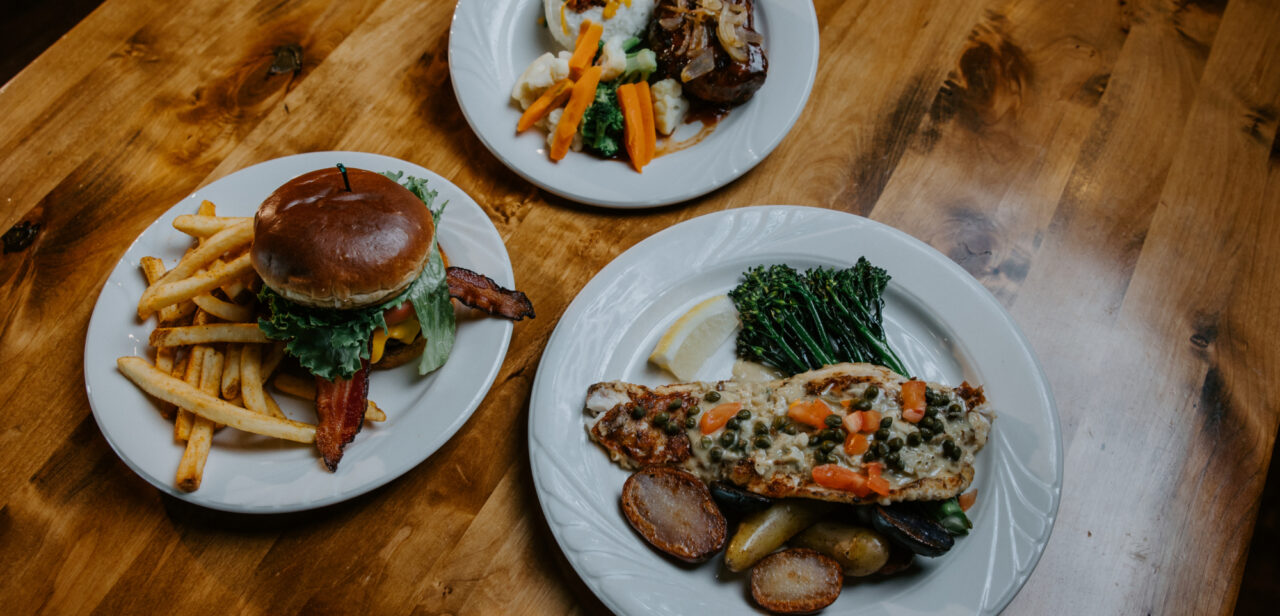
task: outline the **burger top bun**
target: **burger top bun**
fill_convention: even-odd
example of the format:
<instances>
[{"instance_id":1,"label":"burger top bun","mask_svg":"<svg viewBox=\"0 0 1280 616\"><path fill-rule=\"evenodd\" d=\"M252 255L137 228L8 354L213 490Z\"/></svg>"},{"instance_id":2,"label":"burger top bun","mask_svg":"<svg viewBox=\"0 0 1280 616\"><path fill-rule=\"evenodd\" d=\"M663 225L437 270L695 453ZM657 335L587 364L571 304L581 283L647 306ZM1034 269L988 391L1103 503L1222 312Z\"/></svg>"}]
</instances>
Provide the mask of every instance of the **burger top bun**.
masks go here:
<instances>
[{"instance_id":1,"label":"burger top bun","mask_svg":"<svg viewBox=\"0 0 1280 616\"><path fill-rule=\"evenodd\" d=\"M434 228L430 211L411 191L379 173L353 168L347 169L351 190L347 190L341 172L335 167L313 171L294 178L274 191L260 206L255 219L255 235L251 250L252 265L267 286L289 300L308 306L345 309L365 307L385 301L406 289L420 274L428 259Z\"/></svg>"}]
</instances>

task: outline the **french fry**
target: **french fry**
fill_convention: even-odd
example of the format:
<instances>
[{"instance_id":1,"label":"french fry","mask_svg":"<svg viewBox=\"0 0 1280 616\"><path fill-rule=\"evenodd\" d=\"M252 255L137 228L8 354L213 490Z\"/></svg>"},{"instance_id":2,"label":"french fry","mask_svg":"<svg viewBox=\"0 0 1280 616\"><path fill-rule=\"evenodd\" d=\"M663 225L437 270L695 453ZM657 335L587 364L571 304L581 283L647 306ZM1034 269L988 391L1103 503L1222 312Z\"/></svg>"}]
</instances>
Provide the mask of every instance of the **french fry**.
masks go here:
<instances>
[{"instance_id":1,"label":"french fry","mask_svg":"<svg viewBox=\"0 0 1280 616\"><path fill-rule=\"evenodd\" d=\"M229 400L237 396L240 390L240 370L241 344L228 344L225 355L225 362L220 387L222 397Z\"/></svg>"},{"instance_id":2,"label":"french fry","mask_svg":"<svg viewBox=\"0 0 1280 616\"><path fill-rule=\"evenodd\" d=\"M275 371L283 359L285 352L285 343L276 341L262 362L262 367L260 373L260 382L264 383Z\"/></svg>"},{"instance_id":3,"label":"french fry","mask_svg":"<svg viewBox=\"0 0 1280 616\"><path fill-rule=\"evenodd\" d=\"M273 386L282 393L301 399L314 401L316 397L316 392L314 380L304 379L288 373L282 373L275 376L272 380ZM386 414L370 399L366 407L365 419L369 421L381 422L386 420Z\"/></svg>"},{"instance_id":4,"label":"french fry","mask_svg":"<svg viewBox=\"0 0 1280 616\"><path fill-rule=\"evenodd\" d=\"M138 316L144 319L163 307L178 303L221 286L227 282L240 277L251 271L250 253L246 253L232 261L213 267L184 279L171 281L164 280L150 287L144 292L138 308Z\"/></svg>"},{"instance_id":5,"label":"french fry","mask_svg":"<svg viewBox=\"0 0 1280 616\"><path fill-rule=\"evenodd\" d=\"M263 391L264 401L271 415L277 417L282 418L286 417L282 410L271 394L264 389Z\"/></svg>"},{"instance_id":6,"label":"french fry","mask_svg":"<svg viewBox=\"0 0 1280 616\"><path fill-rule=\"evenodd\" d=\"M201 241L199 246L194 250L186 254L174 268L168 272L159 282L166 283L182 280L189 277L208 265L223 254L247 244L252 241L253 231L252 223L247 221L234 224L219 232ZM147 296L144 292L144 301Z\"/></svg>"},{"instance_id":7,"label":"french fry","mask_svg":"<svg viewBox=\"0 0 1280 616\"><path fill-rule=\"evenodd\" d=\"M203 346L197 346L192 348L188 355L186 369L183 379L184 383L195 387L199 387L205 356ZM193 419L190 409L179 406L175 417L174 430L175 440L186 441L190 436Z\"/></svg>"},{"instance_id":8,"label":"french fry","mask_svg":"<svg viewBox=\"0 0 1280 616\"><path fill-rule=\"evenodd\" d=\"M386 420L386 414L371 400L367 400L367 406L365 415L365 419L369 421L381 422Z\"/></svg>"},{"instance_id":9,"label":"french fry","mask_svg":"<svg viewBox=\"0 0 1280 616\"><path fill-rule=\"evenodd\" d=\"M170 326L178 324L181 320L190 315L195 309L195 304L188 302L181 302L173 305L167 306L159 311L159 319L161 326ZM140 266L144 273L149 285L154 285L165 275L166 270L161 259L145 255L140 261Z\"/></svg>"},{"instance_id":10,"label":"french fry","mask_svg":"<svg viewBox=\"0 0 1280 616\"><path fill-rule=\"evenodd\" d=\"M176 353L176 347L164 347L157 350L155 361L157 369L167 373L172 373L174 368L174 360ZM177 409L171 404L162 402L159 409L162 416L166 419L173 419Z\"/></svg>"},{"instance_id":11,"label":"french fry","mask_svg":"<svg viewBox=\"0 0 1280 616\"><path fill-rule=\"evenodd\" d=\"M196 238L206 238L212 236L230 226L253 220L248 217L223 217L200 215L181 215L176 218L173 223L174 228Z\"/></svg>"},{"instance_id":12,"label":"french fry","mask_svg":"<svg viewBox=\"0 0 1280 616\"><path fill-rule=\"evenodd\" d=\"M197 215L204 216L208 216L212 217L216 216L216 205L212 202L206 199L201 202L197 210Z\"/></svg>"},{"instance_id":13,"label":"french fry","mask_svg":"<svg viewBox=\"0 0 1280 616\"><path fill-rule=\"evenodd\" d=\"M203 471L209 453L214 426L213 422L203 417L196 417L194 421L184 454L179 464L176 476L178 488L188 492L198 489L202 481ZM224 360L223 353L211 347L205 347L200 383L200 391L215 396L219 393Z\"/></svg>"},{"instance_id":14,"label":"french fry","mask_svg":"<svg viewBox=\"0 0 1280 616\"><path fill-rule=\"evenodd\" d=\"M203 392L185 382L158 371L143 358L130 356L117 359L118 370L143 390L152 396L189 409L195 414L215 422L247 432L303 443L313 443L315 436L315 426L291 420L281 419L255 413Z\"/></svg>"},{"instance_id":15,"label":"french fry","mask_svg":"<svg viewBox=\"0 0 1280 616\"><path fill-rule=\"evenodd\" d=\"M241 394L244 400L246 408L257 413L271 415L283 418L283 414L277 405L273 407L267 402L265 392L263 388L261 346L247 344L242 346L242 351L240 363L241 377Z\"/></svg>"},{"instance_id":16,"label":"french fry","mask_svg":"<svg viewBox=\"0 0 1280 616\"><path fill-rule=\"evenodd\" d=\"M154 347L164 347L225 342L266 344L272 341L259 329L257 323L217 323L168 328L158 328L152 331L149 342Z\"/></svg>"},{"instance_id":17,"label":"french fry","mask_svg":"<svg viewBox=\"0 0 1280 616\"><path fill-rule=\"evenodd\" d=\"M254 310L250 307L224 301L206 293L192 298L192 302L201 309L223 320L234 322L248 322L254 317Z\"/></svg>"}]
</instances>

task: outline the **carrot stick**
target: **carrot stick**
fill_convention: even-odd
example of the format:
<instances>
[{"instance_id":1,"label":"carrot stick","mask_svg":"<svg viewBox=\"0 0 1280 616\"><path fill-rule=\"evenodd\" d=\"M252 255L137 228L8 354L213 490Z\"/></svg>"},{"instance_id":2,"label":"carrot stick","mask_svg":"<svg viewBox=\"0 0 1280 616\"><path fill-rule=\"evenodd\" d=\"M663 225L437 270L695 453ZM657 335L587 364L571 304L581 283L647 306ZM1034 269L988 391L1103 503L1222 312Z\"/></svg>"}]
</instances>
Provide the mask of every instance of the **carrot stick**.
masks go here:
<instances>
[{"instance_id":1,"label":"carrot stick","mask_svg":"<svg viewBox=\"0 0 1280 616\"><path fill-rule=\"evenodd\" d=\"M602 70L600 66L594 66L587 69L579 80L573 86L568 103L555 129L550 149L550 156L553 161L560 161L567 153L571 143L586 110L594 100L596 90Z\"/></svg>"},{"instance_id":2,"label":"carrot stick","mask_svg":"<svg viewBox=\"0 0 1280 616\"><path fill-rule=\"evenodd\" d=\"M525 110L517 124L517 133L527 130L553 110L565 104L571 93L574 82L566 78L555 83L549 88Z\"/></svg>"},{"instance_id":3,"label":"carrot stick","mask_svg":"<svg viewBox=\"0 0 1280 616\"><path fill-rule=\"evenodd\" d=\"M588 20L582 23L578 37L575 43L575 49L568 63L571 79L578 79L592 62L598 50L599 43L603 32L603 24L597 24Z\"/></svg>"},{"instance_id":4,"label":"carrot stick","mask_svg":"<svg viewBox=\"0 0 1280 616\"><path fill-rule=\"evenodd\" d=\"M644 164L644 142L642 137L643 127L643 121L637 94L634 84L625 84L617 87L618 100L624 119L624 145L633 166L637 172L641 171Z\"/></svg>"},{"instance_id":5,"label":"carrot stick","mask_svg":"<svg viewBox=\"0 0 1280 616\"><path fill-rule=\"evenodd\" d=\"M643 122L643 134L645 149L644 162L645 166L655 158L656 142L656 132L652 97L649 85L646 81L639 81L635 86Z\"/></svg>"}]
</instances>

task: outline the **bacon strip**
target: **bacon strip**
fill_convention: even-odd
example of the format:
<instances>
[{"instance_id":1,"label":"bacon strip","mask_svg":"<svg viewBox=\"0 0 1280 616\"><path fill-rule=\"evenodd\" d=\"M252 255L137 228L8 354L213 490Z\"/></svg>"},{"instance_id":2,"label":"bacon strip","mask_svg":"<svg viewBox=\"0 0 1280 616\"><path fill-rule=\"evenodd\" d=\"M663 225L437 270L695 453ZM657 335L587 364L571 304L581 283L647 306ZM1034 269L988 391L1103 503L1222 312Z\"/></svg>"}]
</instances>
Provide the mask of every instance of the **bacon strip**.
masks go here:
<instances>
[{"instance_id":1,"label":"bacon strip","mask_svg":"<svg viewBox=\"0 0 1280 616\"><path fill-rule=\"evenodd\" d=\"M523 292L505 289L486 276L460 267L450 267L445 270L450 296L457 299L467 306L481 310L488 314L518 321L526 317L535 317L532 304Z\"/></svg>"},{"instance_id":2,"label":"bacon strip","mask_svg":"<svg viewBox=\"0 0 1280 616\"><path fill-rule=\"evenodd\" d=\"M315 437L316 444L329 471L335 471L342 456L345 445L353 440L362 427L366 409L369 385L368 374L368 360L350 379L339 379L332 381L316 376L316 406L319 419Z\"/></svg>"}]
</instances>

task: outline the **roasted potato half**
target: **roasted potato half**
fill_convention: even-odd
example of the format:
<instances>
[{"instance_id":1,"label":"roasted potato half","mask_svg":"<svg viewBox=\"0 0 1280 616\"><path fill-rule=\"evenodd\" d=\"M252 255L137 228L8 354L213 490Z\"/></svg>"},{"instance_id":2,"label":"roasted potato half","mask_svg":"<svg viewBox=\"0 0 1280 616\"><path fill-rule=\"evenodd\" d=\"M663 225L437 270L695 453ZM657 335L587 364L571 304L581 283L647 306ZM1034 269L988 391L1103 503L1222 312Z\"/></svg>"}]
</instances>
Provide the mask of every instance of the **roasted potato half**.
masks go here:
<instances>
[{"instance_id":1,"label":"roasted potato half","mask_svg":"<svg viewBox=\"0 0 1280 616\"><path fill-rule=\"evenodd\" d=\"M691 563L705 561L724 547L727 536L726 520L715 504L706 485L694 475L676 468L655 466L636 471L623 485L621 501L625 516L636 531L656 548L676 558Z\"/></svg>"},{"instance_id":2,"label":"roasted potato half","mask_svg":"<svg viewBox=\"0 0 1280 616\"><path fill-rule=\"evenodd\" d=\"M843 577L840 564L833 559L814 550L802 548L792 548L768 555L752 567L750 584L752 597L758 605L771 612L786 614L810 614L831 605L838 597L842 589Z\"/></svg>"}]
</instances>

